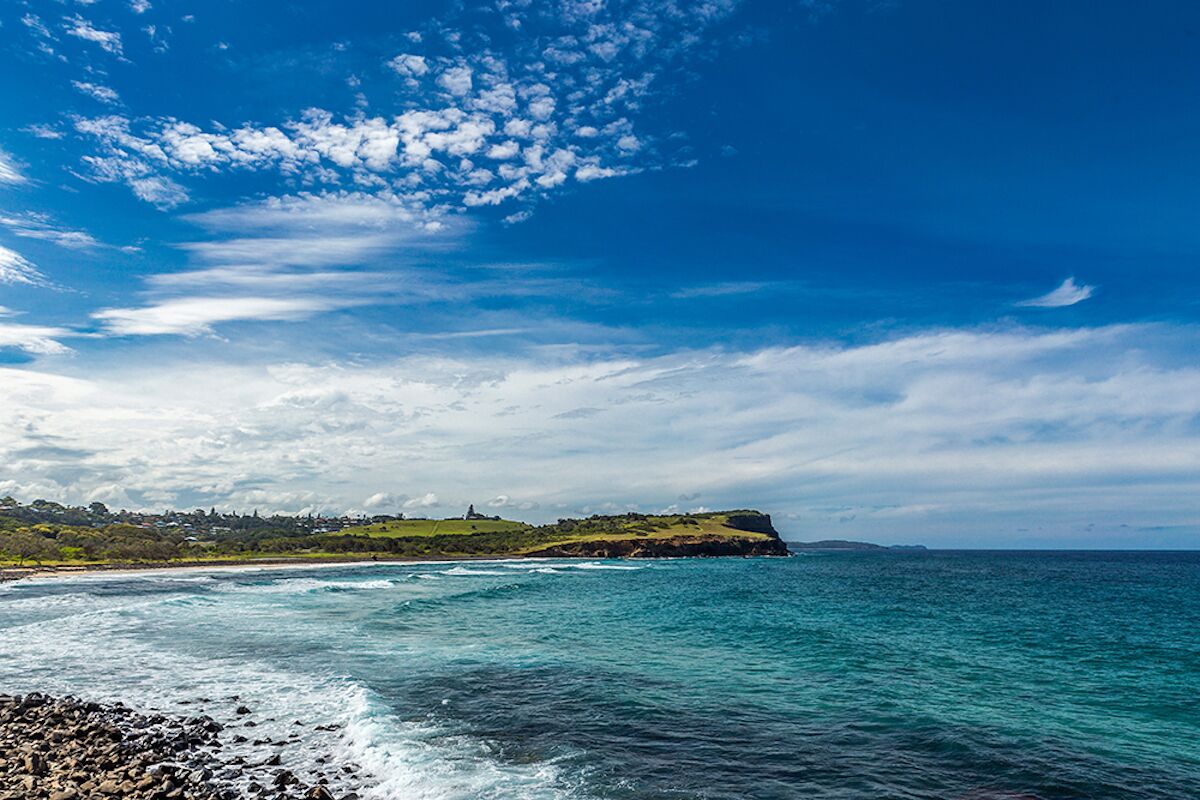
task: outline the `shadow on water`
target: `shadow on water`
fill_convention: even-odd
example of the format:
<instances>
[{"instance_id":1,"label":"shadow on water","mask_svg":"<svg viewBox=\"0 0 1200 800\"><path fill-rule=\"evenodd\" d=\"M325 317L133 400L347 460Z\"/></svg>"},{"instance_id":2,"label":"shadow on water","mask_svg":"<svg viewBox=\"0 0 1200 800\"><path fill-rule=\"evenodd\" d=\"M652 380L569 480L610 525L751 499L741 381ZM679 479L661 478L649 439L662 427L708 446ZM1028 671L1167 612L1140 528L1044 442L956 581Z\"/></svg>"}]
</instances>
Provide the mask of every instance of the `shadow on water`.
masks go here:
<instances>
[{"instance_id":1,"label":"shadow on water","mask_svg":"<svg viewBox=\"0 0 1200 800\"><path fill-rule=\"evenodd\" d=\"M1075 749L1065 742L1033 737L1021 740L983 729L955 727L917 718L791 719L766 713L759 708L723 704L719 696L700 709L662 703L669 680L630 685L623 675L586 673L550 666L524 669L475 668L416 680L383 692L401 716L419 718L431 713L467 725L474 735L491 742L500 758L516 763L556 760L584 774L592 795L613 798L688 797L733 800L737 798L962 798L966 800L1181 797L1195 796L1200 784L1156 769L1119 763Z\"/></svg>"}]
</instances>

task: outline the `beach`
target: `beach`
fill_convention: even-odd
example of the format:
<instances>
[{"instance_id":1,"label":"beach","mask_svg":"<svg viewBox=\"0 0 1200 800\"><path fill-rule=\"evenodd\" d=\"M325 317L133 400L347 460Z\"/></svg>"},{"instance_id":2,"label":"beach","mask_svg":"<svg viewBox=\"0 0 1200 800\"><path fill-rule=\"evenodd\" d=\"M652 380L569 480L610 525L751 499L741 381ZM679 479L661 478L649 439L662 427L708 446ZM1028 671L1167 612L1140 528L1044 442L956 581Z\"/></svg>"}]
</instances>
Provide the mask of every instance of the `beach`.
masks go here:
<instances>
[{"instance_id":1,"label":"beach","mask_svg":"<svg viewBox=\"0 0 1200 800\"><path fill-rule=\"evenodd\" d=\"M28 579L51 579L101 575L117 577L123 575L160 572L214 572L304 569L317 569L335 567L366 567L383 564L423 563L435 564L478 561L525 560L536 561L545 559L540 557L506 556L468 556L452 557L380 557L372 559L324 557L314 558L281 558L130 563L115 563L57 566L12 566L0 567L0 583Z\"/></svg>"}]
</instances>

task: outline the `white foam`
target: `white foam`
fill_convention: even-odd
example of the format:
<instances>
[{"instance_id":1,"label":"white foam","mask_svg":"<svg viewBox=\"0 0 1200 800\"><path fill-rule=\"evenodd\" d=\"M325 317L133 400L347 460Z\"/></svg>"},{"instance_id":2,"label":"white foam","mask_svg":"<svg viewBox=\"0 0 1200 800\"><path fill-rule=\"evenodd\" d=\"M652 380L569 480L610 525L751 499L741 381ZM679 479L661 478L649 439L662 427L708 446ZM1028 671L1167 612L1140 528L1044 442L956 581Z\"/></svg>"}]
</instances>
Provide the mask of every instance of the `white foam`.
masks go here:
<instances>
[{"instance_id":1,"label":"white foam","mask_svg":"<svg viewBox=\"0 0 1200 800\"><path fill-rule=\"evenodd\" d=\"M486 800L556 800L569 796L556 765L549 761L538 764L506 764L496 759L490 743L430 718L423 722L398 722L367 692L361 691L349 708L349 721L343 734L344 756L365 768L378 782L363 791L363 796L369 800Z\"/></svg>"},{"instance_id":2,"label":"white foam","mask_svg":"<svg viewBox=\"0 0 1200 800\"><path fill-rule=\"evenodd\" d=\"M470 569L463 567L454 567L440 574L451 576L505 576L511 574L502 570Z\"/></svg>"},{"instance_id":3,"label":"white foam","mask_svg":"<svg viewBox=\"0 0 1200 800\"><path fill-rule=\"evenodd\" d=\"M357 591L375 591L392 589L402 584L401 580L382 579L362 580L327 580L307 577L274 580L268 583L218 585L218 592L237 594L298 594L313 593L326 590Z\"/></svg>"}]
</instances>

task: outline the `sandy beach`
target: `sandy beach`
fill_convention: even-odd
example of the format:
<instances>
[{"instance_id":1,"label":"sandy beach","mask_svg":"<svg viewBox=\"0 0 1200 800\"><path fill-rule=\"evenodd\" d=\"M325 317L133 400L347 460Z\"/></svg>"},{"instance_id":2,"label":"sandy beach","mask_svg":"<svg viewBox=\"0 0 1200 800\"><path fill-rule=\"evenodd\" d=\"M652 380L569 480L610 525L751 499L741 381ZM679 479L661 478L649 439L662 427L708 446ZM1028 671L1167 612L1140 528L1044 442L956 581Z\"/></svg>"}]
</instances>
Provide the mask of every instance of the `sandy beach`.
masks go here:
<instances>
[{"instance_id":1,"label":"sandy beach","mask_svg":"<svg viewBox=\"0 0 1200 800\"><path fill-rule=\"evenodd\" d=\"M159 572L238 572L264 570L313 569L344 567L360 567L404 563L436 564L522 560L539 561L543 557L507 556L464 556L452 558L438 557L425 558L403 557L367 559L353 558L342 559L334 558L243 560L233 562L226 560L105 564L93 564L73 566L42 566L0 567L0 583L17 580L79 577L84 576L137 574Z\"/></svg>"}]
</instances>

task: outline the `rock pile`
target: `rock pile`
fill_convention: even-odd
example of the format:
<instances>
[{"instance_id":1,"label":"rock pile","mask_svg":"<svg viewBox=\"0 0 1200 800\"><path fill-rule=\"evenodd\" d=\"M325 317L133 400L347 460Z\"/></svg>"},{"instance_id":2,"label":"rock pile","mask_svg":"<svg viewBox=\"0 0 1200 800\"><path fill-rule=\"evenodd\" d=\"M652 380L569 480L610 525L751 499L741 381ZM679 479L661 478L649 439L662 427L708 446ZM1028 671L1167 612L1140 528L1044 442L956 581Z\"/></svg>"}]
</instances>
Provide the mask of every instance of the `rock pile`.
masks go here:
<instances>
[{"instance_id":1,"label":"rock pile","mask_svg":"<svg viewBox=\"0 0 1200 800\"><path fill-rule=\"evenodd\" d=\"M241 757L224 760L219 736L223 726L207 716L186 718L139 714L120 704L106 705L33 693L22 696L0 695L0 800L234 800L238 798L261 798L265 800L336 800L324 777L308 787L274 757L254 768ZM341 800L357 800L357 794L342 795Z\"/></svg>"}]
</instances>

